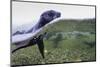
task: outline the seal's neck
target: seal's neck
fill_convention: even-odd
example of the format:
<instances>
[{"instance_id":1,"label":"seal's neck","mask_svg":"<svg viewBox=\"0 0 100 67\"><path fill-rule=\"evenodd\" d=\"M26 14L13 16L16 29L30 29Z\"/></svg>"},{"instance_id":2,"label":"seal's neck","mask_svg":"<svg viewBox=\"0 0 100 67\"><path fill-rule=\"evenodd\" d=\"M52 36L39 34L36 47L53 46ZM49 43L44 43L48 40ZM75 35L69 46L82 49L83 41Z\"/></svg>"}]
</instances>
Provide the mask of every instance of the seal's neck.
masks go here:
<instances>
[{"instance_id":1,"label":"seal's neck","mask_svg":"<svg viewBox=\"0 0 100 67\"><path fill-rule=\"evenodd\" d=\"M44 19L45 18L40 18L39 22L36 24L36 29L39 29L44 26L48 23L51 22Z\"/></svg>"},{"instance_id":2,"label":"seal's neck","mask_svg":"<svg viewBox=\"0 0 100 67\"><path fill-rule=\"evenodd\" d=\"M40 19L37 24L28 31L25 33L35 32L36 31L47 24L47 23L51 22L44 19L45 18L40 18Z\"/></svg>"}]
</instances>

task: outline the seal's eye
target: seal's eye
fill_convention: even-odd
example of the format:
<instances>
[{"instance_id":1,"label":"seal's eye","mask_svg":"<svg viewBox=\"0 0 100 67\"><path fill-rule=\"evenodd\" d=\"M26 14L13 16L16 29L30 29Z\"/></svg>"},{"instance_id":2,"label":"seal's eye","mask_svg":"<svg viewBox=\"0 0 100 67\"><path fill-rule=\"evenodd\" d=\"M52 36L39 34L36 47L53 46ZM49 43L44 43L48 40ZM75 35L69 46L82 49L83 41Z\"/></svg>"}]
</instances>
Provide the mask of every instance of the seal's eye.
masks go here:
<instances>
[{"instance_id":1,"label":"seal's eye","mask_svg":"<svg viewBox=\"0 0 100 67\"><path fill-rule=\"evenodd\" d=\"M55 13L50 12L52 13L48 13L48 16L52 16L53 18L54 14Z\"/></svg>"}]
</instances>

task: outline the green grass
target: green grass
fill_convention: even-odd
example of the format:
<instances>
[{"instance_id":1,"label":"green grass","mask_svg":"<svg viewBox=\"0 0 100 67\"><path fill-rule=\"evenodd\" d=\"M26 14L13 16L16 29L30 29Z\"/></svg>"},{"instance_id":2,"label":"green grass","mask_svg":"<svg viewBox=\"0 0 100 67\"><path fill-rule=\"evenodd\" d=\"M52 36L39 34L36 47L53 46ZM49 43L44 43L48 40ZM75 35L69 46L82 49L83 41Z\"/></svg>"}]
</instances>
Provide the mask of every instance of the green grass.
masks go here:
<instances>
[{"instance_id":1,"label":"green grass","mask_svg":"<svg viewBox=\"0 0 100 67\"><path fill-rule=\"evenodd\" d=\"M43 64L58 63L73 62L90 61L95 61L96 59L96 46L95 41L96 43L95 38L95 24L94 19L91 19L87 20L63 20L57 21L59 22L50 26L53 28L48 27L46 31L50 31L49 32L45 38L44 37L45 51L45 56L44 60L39 52L37 45L35 45L31 47L26 47L28 48L21 49L12 54L12 56L10 57L12 57L11 61L12 65L19 65L36 64ZM59 37L58 37L59 35L58 34L62 35Z\"/></svg>"}]
</instances>

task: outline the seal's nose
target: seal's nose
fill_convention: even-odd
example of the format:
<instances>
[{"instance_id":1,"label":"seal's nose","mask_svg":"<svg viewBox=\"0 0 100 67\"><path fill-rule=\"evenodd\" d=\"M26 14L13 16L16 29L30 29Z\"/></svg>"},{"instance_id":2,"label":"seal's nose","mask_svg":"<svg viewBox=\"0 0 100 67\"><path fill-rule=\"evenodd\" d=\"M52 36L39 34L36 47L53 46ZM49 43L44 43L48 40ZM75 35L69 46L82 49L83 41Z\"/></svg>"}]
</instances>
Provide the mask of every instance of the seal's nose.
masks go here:
<instances>
[{"instance_id":1,"label":"seal's nose","mask_svg":"<svg viewBox=\"0 0 100 67\"><path fill-rule=\"evenodd\" d=\"M57 13L57 17L60 17L61 15L61 13Z\"/></svg>"}]
</instances>

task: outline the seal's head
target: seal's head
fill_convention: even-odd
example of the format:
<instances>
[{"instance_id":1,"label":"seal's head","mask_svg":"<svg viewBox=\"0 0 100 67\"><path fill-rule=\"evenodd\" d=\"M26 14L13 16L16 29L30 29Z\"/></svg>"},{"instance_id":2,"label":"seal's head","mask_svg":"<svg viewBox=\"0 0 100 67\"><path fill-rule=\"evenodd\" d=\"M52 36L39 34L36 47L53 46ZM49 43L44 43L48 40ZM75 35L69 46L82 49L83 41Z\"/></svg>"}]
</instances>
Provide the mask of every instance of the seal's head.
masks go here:
<instances>
[{"instance_id":1,"label":"seal's head","mask_svg":"<svg viewBox=\"0 0 100 67\"><path fill-rule=\"evenodd\" d=\"M42 21L41 24L45 24L44 25L50 22L55 19L60 17L61 15L61 13L54 10L49 10L47 11L46 11L43 13L42 14L40 17L41 18L40 21Z\"/></svg>"}]
</instances>

